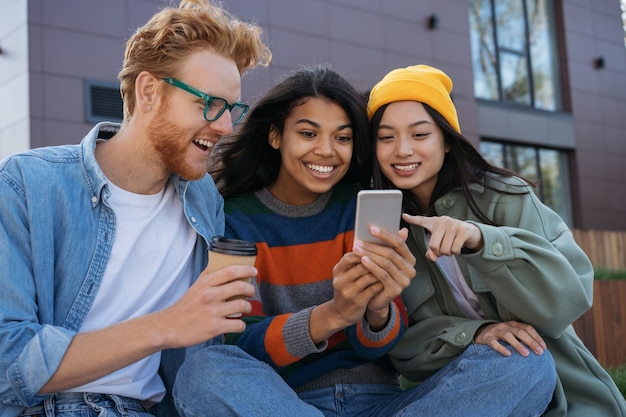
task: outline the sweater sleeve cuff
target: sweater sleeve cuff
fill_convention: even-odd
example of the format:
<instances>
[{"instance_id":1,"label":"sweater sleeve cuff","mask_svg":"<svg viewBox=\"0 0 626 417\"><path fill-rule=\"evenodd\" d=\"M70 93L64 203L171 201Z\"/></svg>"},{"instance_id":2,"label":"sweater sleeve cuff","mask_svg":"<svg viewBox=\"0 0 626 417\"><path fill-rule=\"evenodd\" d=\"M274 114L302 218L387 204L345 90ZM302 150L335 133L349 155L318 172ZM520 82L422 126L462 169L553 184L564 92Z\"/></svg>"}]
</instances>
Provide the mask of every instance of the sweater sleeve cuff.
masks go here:
<instances>
[{"instance_id":1,"label":"sweater sleeve cuff","mask_svg":"<svg viewBox=\"0 0 626 417\"><path fill-rule=\"evenodd\" d=\"M324 341L318 344L314 343L310 335L310 315L314 307L310 307L291 315L285 324L283 330L283 335L287 349L291 355L298 357L303 357L313 353L318 353L324 351L328 345L328 341Z\"/></svg>"},{"instance_id":2,"label":"sweater sleeve cuff","mask_svg":"<svg viewBox=\"0 0 626 417\"><path fill-rule=\"evenodd\" d=\"M389 318L387 323L385 327L378 331L372 331L365 317L362 318L359 324L360 328L360 333L368 340L372 342L379 343L385 341L392 332L399 324L400 319L399 314L397 307L392 301L390 304Z\"/></svg>"}]
</instances>

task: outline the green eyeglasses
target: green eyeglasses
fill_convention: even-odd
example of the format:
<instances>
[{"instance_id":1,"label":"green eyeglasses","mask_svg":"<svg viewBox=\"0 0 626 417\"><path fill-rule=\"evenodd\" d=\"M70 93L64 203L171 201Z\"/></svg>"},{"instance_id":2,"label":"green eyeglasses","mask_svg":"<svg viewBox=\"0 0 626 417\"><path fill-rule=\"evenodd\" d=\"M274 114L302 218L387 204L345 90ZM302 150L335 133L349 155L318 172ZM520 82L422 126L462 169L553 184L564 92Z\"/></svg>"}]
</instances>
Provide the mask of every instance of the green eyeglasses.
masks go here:
<instances>
[{"instance_id":1,"label":"green eyeglasses","mask_svg":"<svg viewBox=\"0 0 626 417\"><path fill-rule=\"evenodd\" d=\"M215 121L220 118L226 109L228 109L231 116L232 124L235 125L241 121L248 110L249 106L245 104L238 102L230 104L223 98L208 95L174 78L163 78L163 80L169 84L186 91L204 100L206 104L204 110L204 117L206 121L211 122Z\"/></svg>"}]
</instances>

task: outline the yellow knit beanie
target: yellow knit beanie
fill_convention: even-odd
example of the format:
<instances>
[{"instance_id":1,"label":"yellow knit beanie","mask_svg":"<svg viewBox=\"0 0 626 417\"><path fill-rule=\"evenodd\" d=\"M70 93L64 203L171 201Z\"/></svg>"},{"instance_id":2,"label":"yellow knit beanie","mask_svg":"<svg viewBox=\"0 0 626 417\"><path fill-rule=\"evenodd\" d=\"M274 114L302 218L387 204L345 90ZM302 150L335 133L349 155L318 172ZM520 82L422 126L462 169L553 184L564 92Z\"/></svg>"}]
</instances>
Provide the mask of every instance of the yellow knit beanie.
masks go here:
<instances>
[{"instance_id":1,"label":"yellow knit beanie","mask_svg":"<svg viewBox=\"0 0 626 417\"><path fill-rule=\"evenodd\" d=\"M427 104L442 115L445 119L459 134L460 130L456 109L451 99L450 94L453 84L450 78L439 69L425 65L417 65L393 70L387 74L384 78L373 87L370 93L367 110L369 119L383 105L398 101L417 101Z\"/></svg>"}]
</instances>

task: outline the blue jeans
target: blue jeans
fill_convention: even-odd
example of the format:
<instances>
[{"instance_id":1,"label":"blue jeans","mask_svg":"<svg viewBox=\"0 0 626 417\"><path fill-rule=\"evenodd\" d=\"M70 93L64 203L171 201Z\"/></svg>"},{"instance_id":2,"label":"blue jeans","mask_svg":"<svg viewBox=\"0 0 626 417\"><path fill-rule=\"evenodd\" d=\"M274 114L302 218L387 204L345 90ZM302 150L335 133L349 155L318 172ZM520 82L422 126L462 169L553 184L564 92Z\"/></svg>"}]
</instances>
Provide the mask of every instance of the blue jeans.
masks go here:
<instances>
[{"instance_id":1,"label":"blue jeans","mask_svg":"<svg viewBox=\"0 0 626 417\"><path fill-rule=\"evenodd\" d=\"M421 384L406 390L390 385L342 384L296 394L271 367L233 346L213 346L196 353L180 369L173 391L174 399L180 414L185 417L206 416L206 410L211 410L218 416L272 417L339 417L416 417L474 417L540 417L551 399L556 383L556 373L552 356L547 351L542 355L521 356L515 352L509 357L504 357L486 345L470 345L462 355Z\"/></svg>"},{"instance_id":2,"label":"blue jeans","mask_svg":"<svg viewBox=\"0 0 626 417\"><path fill-rule=\"evenodd\" d=\"M38 417L150 417L154 417L152 414L148 413L138 400L116 395L89 393L61 393L49 397L40 405L25 409L19 416Z\"/></svg>"}]
</instances>

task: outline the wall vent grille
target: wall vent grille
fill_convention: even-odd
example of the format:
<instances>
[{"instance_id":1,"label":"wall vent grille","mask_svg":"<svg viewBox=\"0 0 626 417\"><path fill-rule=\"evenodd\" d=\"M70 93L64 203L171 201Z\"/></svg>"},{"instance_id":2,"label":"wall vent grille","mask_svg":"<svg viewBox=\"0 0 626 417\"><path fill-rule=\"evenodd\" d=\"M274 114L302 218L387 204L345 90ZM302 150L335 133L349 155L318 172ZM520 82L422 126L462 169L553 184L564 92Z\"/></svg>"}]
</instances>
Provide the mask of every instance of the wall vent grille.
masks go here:
<instances>
[{"instance_id":1,"label":"wall vent grille","mask_svg":"<svg viewBox=\"0 0 626 417\"><path fill-rule=\"evenodd\" d=\"M86 121L90 123L97 123L103 121L121 122L123 118L123 103L121 98L119 84L114 83L90 80L85 80L86 104Z\"/></svg>"}]
</instances>

